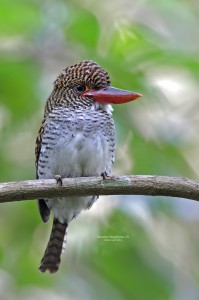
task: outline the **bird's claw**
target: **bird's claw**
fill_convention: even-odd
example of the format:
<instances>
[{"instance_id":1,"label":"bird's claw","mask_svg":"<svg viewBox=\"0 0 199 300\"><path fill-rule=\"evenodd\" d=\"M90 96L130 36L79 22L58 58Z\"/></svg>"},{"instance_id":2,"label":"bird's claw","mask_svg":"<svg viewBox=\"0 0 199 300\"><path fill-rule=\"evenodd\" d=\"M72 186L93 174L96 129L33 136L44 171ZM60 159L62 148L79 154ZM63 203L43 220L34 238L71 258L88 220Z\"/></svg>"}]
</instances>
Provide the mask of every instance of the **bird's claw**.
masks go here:
<instances>
[{"instance_id":1,"label":"bird's claw","mask_svg":"<svg viewBox=\"0 0 199 300\"><path fill-rule=\"evenodd\" d=\"M106 178L109 177L106 171L105 171L101 173L101 175L103 179L104 180L108 179Z\"/></svg>"},{"instance_id":2,"label":"bird's claw","mask_svg":"<svg viewBox=\"0 0 199 300\"><path fill-rule=\"evenodd\" d=\"M62 176L60 175L55 175L55 177L54 177L58 185L59 184L61 187L63 183L62 179Z\"/></svg>"}]
</instances>

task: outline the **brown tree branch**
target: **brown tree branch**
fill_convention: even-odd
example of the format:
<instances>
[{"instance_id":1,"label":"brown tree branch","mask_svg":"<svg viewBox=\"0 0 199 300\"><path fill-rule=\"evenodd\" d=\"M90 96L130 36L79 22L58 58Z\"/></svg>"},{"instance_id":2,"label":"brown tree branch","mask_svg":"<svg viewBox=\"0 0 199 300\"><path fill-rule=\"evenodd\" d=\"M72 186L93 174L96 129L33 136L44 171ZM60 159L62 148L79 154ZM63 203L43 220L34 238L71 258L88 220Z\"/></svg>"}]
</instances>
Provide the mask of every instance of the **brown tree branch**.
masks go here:
<instances>
[{"instance_id":1,"label":"brown tree branch","mask_svg":"<svg viewBox=\"0 0 199 300\"><path fill-rule=\"evenodd\" d=\"M35 180L31 180L15 182L0 183L0 203L41 198L47 198L68 195L129 195L168 196L185 198L199 201L199 181L184 178L161 176L144 176L138 175L134 176L130 175L131 176L120 176L110 177L104 180L100 177L91 177L69 178L63 179L63 185L61 186L57 184L55 179Z\"/></svg>"}]
</instances>

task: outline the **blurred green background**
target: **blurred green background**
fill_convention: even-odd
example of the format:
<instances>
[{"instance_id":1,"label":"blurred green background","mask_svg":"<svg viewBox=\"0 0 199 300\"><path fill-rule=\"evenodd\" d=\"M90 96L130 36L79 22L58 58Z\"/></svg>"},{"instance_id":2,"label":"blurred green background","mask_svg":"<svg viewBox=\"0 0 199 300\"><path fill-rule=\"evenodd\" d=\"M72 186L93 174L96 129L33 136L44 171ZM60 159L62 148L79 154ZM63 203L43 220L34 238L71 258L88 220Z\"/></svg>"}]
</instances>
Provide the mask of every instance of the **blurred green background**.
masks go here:
<instances>
[{"instance_id":1,"label":"blurred green background","mask_svg":"<svg viewBox=\"0 0 199 300\"><path fill-rule=\"evenodd\" d=\"M115 107L114 114L117 131L117 153L114 174L149 174L183 176L198 179L199 171L199 116L198 112L199 46L199 2L195 0L142 1L136 0L94 1L90 0L76 1L1 0L0 11L0 176L1 182L31 179L35 179L34 154L34 142L43 116L44 104L52 88L52 83L63 68L83 59L93 59L110 73L113 86L143 93L143 97L133 103ZM199 204L191 200L157 197L115 196L100 198L90 211L82 213L69 227L67 247L62 259L61 269L56 275L42 274L37 270L51 229L51 224L44 225L40 219L35 201L29 201L1 204L0 215L0 299L10 300L21 299L78 300L109 299L124 300L128 299L143 300L199 300Z\"/></svg>"}]
</instances>

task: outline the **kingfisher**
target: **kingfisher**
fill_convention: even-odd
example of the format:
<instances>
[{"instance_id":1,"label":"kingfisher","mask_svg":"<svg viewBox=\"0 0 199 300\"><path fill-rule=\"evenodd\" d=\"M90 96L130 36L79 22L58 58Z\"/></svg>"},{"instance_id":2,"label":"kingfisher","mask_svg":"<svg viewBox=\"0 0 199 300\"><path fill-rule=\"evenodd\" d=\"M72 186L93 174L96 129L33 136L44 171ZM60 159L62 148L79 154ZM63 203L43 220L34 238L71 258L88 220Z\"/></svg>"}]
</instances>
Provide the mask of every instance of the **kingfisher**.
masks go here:
<instances>
[{"instance_id":1,"label":"kingfisher","mask_svg":"<svg viewBox=\"0 0 199 300\"><path fill-rule=\"evenodd\" d=\"M35 155L36 157L36 171L37 179L48 179L55 178L57 182L62 183L62 178L73 177L103 176L103 178L111 174L112 166L114 162L115 150L115 128L112 113L113 110L111 104L121 104L137 99L141 94L111 87L109 74L95 62L90 60L85 60L65 68L55 81L53 89L46 103L45 107L43 120L36 139ZM44 223L48 222L51 210L54 215L53 224L50 238L39 268L41 272L49 271L50 273L54 273L58 270L61 259L61 254L64 248L66 232L69 223L83 210L91 207L98 197L97 195L89 196L66 196L41 199L38 200L38 206L41 217Z\"/></svg>"}]
</instances>

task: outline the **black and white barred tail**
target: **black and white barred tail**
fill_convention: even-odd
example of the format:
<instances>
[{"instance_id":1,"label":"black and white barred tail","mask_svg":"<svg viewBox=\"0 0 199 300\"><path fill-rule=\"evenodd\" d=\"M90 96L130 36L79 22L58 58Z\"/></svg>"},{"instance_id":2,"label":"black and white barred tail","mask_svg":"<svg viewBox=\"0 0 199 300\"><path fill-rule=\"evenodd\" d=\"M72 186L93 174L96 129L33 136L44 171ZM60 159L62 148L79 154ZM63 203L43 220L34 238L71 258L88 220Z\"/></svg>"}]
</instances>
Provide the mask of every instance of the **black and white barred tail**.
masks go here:
<instances>
[{"instance_id":1,"label":"black and white barred tail","mask_svg":"<svg viewBox=\"0 0 199 300\"><path fill-rule=\"evenodd\" d=\"M68 224L66 223L63 224L58 221L58 219L54 218L53 225L49 241L40 265L39 270L42 272L49 271L50 273L54 273L58 271L60 262L61 262L61 254L63 251L65 247L65 239L66 231Z\"/></svg>"}]
</instances>

